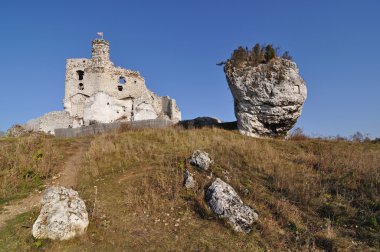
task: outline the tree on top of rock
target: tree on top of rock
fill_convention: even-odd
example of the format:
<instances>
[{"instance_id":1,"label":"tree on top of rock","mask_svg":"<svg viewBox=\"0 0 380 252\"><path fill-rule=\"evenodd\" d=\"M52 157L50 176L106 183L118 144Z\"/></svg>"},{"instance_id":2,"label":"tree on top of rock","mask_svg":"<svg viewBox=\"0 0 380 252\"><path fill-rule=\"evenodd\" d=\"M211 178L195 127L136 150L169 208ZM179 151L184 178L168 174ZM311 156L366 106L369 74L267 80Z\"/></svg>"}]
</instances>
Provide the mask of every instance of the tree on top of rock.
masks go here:
<instances>
[{"instance_id":1,"label":"tree on top of rock","mask_svg":"<svg viewBox=\"0 0 380 252\"><path fill-rule=\"evenodd\" d=\"M226 61L222 61L216 65L224 65L229 62L228 67L244 68L247 67L254 67L260 64L264 64L268 63L273 59L279 58L278 57L280 49L275 47L271 44L261 45L256 43L251 52L247 47L245 48L241 46L234 50L231 56L231 58ZM293 60L288 51L285 51L281 57L281 58L289 60Z\"/></svg>"},{"instance_id":2,"label":"tree on top of rock","mask_svg":"<svg viewBox=\"0 0 380 252\"><path fill-rule=\"evenodd\" d=\"M272 44L268 44L265 48L265 61L268 62L273 59L277 57L277 54L275 49Z\"/></svg>"}]
</instances>

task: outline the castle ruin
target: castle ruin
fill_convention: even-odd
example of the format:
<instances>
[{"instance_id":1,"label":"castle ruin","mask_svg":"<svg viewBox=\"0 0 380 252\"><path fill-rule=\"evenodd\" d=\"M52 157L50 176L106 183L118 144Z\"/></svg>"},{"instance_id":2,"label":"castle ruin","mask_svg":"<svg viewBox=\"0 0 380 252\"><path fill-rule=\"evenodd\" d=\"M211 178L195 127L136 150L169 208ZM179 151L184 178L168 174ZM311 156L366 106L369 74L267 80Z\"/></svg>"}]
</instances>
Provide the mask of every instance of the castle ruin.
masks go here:
<instances>
[{"instance_id":1,"label":"castle ruin","mask_svg":"<svg viewBox=\"0 0 380 252\"><path fill-rule=\"evenodd\" d=\"M84 58L68 59L66 65L65 96L63 101L64 107L64 111L56 111L48 113L36 119L28 121L26 125L27 129L35 131L42 131L48 133L54 134L54 129L59 128L74 128L99 123L105 123L159 119L167 119L174 122L181 120L181 113L178 108L175 100L167 96L161 97L152 92L146 87L144 78L138 72L115 66L110 59L110 49L109 42L103 39L96 39L92 41L92 55L91 59Z\"/></svg>"}]
</instances>

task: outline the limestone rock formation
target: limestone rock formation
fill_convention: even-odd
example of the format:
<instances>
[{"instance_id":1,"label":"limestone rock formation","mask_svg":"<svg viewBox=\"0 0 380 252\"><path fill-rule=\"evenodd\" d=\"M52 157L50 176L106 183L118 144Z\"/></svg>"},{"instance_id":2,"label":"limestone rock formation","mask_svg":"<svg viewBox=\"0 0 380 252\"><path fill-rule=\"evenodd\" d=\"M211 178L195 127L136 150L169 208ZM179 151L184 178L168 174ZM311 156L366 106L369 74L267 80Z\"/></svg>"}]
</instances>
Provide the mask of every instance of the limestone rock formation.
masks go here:
<instances>
[{"instance_id":1,"label":"limestone rock formation","mask_svg":"<svg viewBox=\"0 0 380 252\"><path fill-rule=\"evenodd\" d=\"M184 185L186 189L190 189L195 187L196 186L196 182L194 178L192 173L191 173L186 169L184 173Z\"/></svg>"},{"instance_id":2,"label":"limestone rock formation","mask_svg":"<svg viewBox=\"0 0 380 252\"><path fill-rule=\"evenodd\" d=\"M299 71L295 63L287 59L281 58L275 58L266 63L262 63L255 66L236 67L231 60L226 63L224 69L229 87L234 98L234 106L235 112L238 122L238 128L241 133L251 136L283 136L292 128L301 114L302 108L307 96L307 91L305 83L299 74Z\"/></svg>"},{"instance_id":3,"label":"limestone rock formation","mask_svg":"<svg viewBox=\"0 0 380 252\"><path fill-rule=\"evenodd\" d=\"M232 187L223 181L221 179L217 178L206 191L205 199L207 203L211 210L221 218L226 218L233 227L235 231L249 233L251 230L251 226L254 221L258 220L258 216L256 212L251 208L249 206L245 205Z\"/></svg>"},{"instance_id":4,"label":"limestone rock formation","mask_svg":"<svg viewBox=\"0 0 380 252\"><path fill-rule=\"evenodd\" d=\"M200 150L195 150L190 159L190 164L191 164L197 167L198 169L206 171L209 170L209 169L213 163L213 161L210 157L208 153Z\"/></svg>"},{"instance_id":5,"label":"limestone rock formation","mask_svg":"<svg viewBox=\"0 0 380 252\"><path fill-rule=\"evenodd\" d=\"M77 192L71 189L68 189L64 187L50 187L45 190L42 201L43 205L39 215L33 226L32 233L35 238L40 239L48 238L54 240L67 240L81 235L85 232L88 225L89 224L88 215L84 201L80 199Z\"/></svg>"}]
</instances>

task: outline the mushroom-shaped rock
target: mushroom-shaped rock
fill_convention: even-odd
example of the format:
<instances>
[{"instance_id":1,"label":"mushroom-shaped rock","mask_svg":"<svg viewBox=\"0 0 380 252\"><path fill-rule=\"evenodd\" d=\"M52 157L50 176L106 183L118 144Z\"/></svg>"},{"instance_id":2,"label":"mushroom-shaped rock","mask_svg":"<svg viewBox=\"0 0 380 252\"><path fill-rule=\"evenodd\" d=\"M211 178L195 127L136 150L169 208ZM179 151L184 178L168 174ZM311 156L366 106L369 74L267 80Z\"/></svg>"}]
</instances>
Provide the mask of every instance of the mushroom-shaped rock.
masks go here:
<instances>
[{"instance_id":1,"label":"mushroom-shaped rock","mask_svg":"<svg viewBox=\"0 0 380 252\"><path fill-rule=\"evenodd\" d=\"M222 180L217 178L206 191L205 198L206 201L211 210L219 217L228 219L235 231L249 233L251 230L251 226L254 221L258 219L257 213L250 207L244 204L233 188Z\"/></svg>"},{"instance_id":2,"label":"mushroom-shaped rock","mask_svg":"<svg viewBox=\"0 0 380 252\"><path fill-rule=\"evenodd\" d=\"M64 187L48 187L44 193L42 203L42 208L38 217L33 226L32 233L35 238L40 239L48 238L54 240L67 240L83 234L89 224L88 215L84 201L79 197L77 192L71 189L68 189Z\"/></svg>"},{"instance_id":3,"label":"mushroom-shaped rock","mask_svg":"<svg viewBox=\"0 0 380 252\"><path fill-rule=\"evenodd\" d=\"M191 173L186 169L184 173L184 184L185 188L190 189L190 188L194 188L196 186L196 182L194 178L192 173Z\"/></svg>"},{"instance_id":4,"label":"mushroom-shaped rock","mask_svg":"<svg viewBox=\"0 0 380 252\"><path fill-rule=\"evenodd\" d=\"M196 150L192 155L191 159L190 160L190 164L194 165L195 166L201 170L205 170L206 171L210 168L213 163L213 161L210 157L208 153L200 150Z\"/></svg>"},{"instance_id":5,"label":"mushroom-shaped rock","mask_svg":"<svg viewBox=\"0 0 380 252\"><path fill-rule=\"evenodd\" d=\"M243 134L256 137L263 136L285 136L288 131L292 128L301 114L303 105L307 96L307 91L305 83L299 74L299 70L294 62L283 58L275 58L266 63L261 63L255 66L248 65L237 67L230 59L226 64L224 68L228 84L234 98L234 108L238 123L238 129Z\"/></svg>"}]
</instances>

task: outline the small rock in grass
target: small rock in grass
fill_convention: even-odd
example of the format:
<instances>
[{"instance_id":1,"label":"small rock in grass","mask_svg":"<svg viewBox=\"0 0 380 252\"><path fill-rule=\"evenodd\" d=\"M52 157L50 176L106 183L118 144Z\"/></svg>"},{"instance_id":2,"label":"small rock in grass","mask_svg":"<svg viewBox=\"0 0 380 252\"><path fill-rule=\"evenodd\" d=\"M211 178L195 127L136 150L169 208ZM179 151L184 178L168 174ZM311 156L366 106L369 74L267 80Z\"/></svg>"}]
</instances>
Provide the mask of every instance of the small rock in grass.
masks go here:
<instances>
[{"instance_id":1,"label":"small rock in grass","mask_svg":"<svg viewBox=\"0 0 380 252\"><path fill-rule=\"evenodd\" d=\"M192 174L186 169L184 173L184 184L185 188L190 189L195 187L196 186L196 182L193 176L193 174Z\"/></svg>"},{"instance_id":2,"label":"small rock in grass","mask_svg":"<svg viewBox=\"0 0 380 252\"><path fill-rule=\"evenodd\" d=\"M209 170L209 169L213 163L213 161L210 157L208 153L200 150L196 150L192 155L191 159L190 160L190 164L195 166L201 170L205 170L205 171Z\"/></svg>"}]
</instances>

